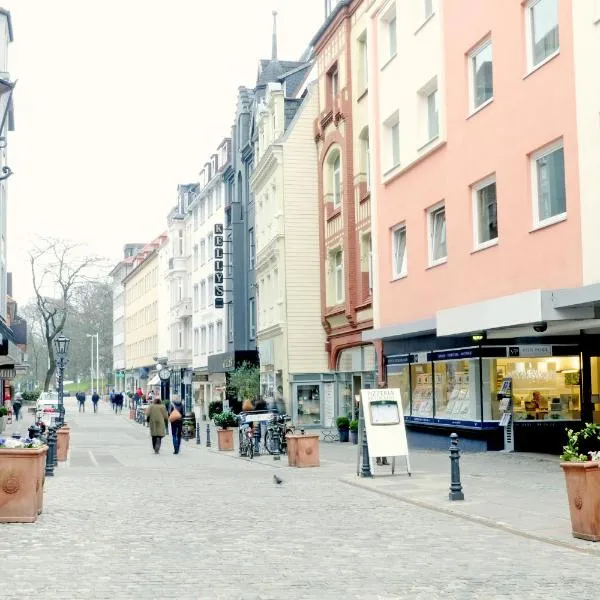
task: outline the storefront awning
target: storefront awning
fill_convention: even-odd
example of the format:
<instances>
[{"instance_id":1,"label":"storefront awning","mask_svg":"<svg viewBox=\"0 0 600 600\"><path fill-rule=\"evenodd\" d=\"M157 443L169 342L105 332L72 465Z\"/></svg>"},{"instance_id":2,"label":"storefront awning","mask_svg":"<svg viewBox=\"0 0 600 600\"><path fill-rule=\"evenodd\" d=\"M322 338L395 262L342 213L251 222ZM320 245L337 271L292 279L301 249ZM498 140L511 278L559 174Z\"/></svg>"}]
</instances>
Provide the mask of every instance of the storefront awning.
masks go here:
<instances>
[{"instance_id":1,"label":"storefront awning","mask_svg":"<svg viewBox=\"0 0 600 600\"><path fill-rule=\"evenodd\" d=\"M151 386L156 386L160 385L160 378L157 373L149 380L148 385Z\"/></svg>"},{"instance_id":2,"label":"storefront awning","mask_svg":"<svg viewBox=\"0 0 600 600\"><path fill-rule=\"evenodd\" d=\"M363 332L362 337L362 341L373 341L404 337L414 337L420 335L425 335L435 333L436 329L436 318L426 319L391 325Z\"/></svg>"}]
</instances>

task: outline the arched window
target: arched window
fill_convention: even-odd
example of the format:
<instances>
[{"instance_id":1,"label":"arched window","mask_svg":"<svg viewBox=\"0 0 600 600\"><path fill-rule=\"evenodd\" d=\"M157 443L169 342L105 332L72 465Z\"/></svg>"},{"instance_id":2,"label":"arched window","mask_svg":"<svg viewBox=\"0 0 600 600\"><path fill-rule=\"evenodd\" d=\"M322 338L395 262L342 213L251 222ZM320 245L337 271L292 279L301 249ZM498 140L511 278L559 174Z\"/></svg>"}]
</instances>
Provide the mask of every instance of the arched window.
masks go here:
<instances>
[{"instance_id":1,"label":"arched window","mask_svg":"<svg viewBox=\"0 0 600 600\"><path fill-rule=\"evenodd\" d=\"M370 190L371 186L371 176L370 155L370 151L369 130L366 126L361 132L359 136L360 146L360 153L359 157L360 165L360 172L364 173L367 189Z\"/></svg>"},{"instance_id":2,"label":"arched window","mask_svg":"<svg viewBox=\"0 0 600 600\"><path fill-rule=\"evenodd\" d=\"M326 159L325 164L324 180L325 186L325 194L331 198L334 208L340 207L343 197L342 182L341 159L341 154L338 148L334 148L329 153Z\"/></svg>"}]
</instances>

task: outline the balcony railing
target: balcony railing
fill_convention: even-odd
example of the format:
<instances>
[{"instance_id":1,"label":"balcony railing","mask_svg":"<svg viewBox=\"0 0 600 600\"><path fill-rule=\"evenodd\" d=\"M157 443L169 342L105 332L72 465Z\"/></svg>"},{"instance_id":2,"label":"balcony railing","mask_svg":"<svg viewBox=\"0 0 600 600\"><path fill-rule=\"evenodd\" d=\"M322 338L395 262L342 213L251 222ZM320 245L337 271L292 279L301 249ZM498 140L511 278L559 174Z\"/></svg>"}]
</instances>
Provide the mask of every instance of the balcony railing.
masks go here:
<instances>
[{"instance_id":1,"label":"balcony railing","mask_svg":"<svg viewBox=\"0 0 600 600\"><path fill-rule=\"evenodd\" d=\"M191 298L184 298L171 307L171 312L172 316L179 319L187 318L192 316L193 310L193 302Z\"/></svg>"}]
</instances>

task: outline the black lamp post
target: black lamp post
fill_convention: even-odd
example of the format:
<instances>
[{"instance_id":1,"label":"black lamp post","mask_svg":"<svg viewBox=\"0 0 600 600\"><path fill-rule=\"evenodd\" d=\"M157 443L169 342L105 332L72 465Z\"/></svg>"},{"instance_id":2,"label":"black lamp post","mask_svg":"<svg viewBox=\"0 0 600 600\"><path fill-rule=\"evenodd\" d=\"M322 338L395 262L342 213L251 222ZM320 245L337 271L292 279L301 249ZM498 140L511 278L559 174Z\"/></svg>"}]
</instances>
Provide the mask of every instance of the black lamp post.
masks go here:
<instances>
[{"instance_id":1,"label":"black lamp post","mask_svg":"<svg viewBox=\"0 0 600 600\"><path fill-rule=\"evenodd\" d=\"M11 107L13 90L16 84L0 78L0 148L6 147L6 138L4 135L6 124ZM8 179L13 173L9 166L4 165L1 170L0 181Z\"/></svg>"},{"instance_id":2,"label":"black lamp post","mask_svg":"<svg viewBox=\"0 0 600 600\"><path fill-rule=\"evenodd\" d=\"M67 360L67 355L70 342L70 339L61 334L59 337L55 338L54 342L57 359L57 363L59 378L58 385L59 407L59 425L61 428L64 424L64 392L63 388L64 376L64 371Z\"/></svg>"}]
</instances>

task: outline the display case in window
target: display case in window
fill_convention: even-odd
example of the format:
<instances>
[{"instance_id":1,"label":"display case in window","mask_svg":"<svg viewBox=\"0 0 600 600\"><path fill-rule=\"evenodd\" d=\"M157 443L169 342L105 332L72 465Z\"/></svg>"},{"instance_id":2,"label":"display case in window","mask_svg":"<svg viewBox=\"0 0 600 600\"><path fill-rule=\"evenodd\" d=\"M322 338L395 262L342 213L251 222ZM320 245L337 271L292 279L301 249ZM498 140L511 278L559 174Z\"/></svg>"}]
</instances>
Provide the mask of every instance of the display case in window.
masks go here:
<instances>
[{"instance_id":1,"label":"display case in window","mask_svg":"<svg viewBox=\"0 0 600 600\"><path fill-rule=\"evenodd\" d=\"M455 360L435 363L435 393L436 417L444 419L461 420L474 420L478 418L477 411L478 360Z\"/></svg>"},{"instance_id":2,"label":"display case in window","mask_svg":"<svg viewBox=\"0 0 600 600\"><path fill-rule=\"evenodd\" d=\"M425 364L417 364L411 365L411 383L413 387L412 392L412 409L411 416L420 417L433 417L433 376L431 363Z\"/></svg>"},{"instance_id":3,"label":"display case in window","mask_svg":"<svg viewBox=\"0 0 600 600\"><path fill-rule=\"evenodd\" d=\"M387 383L387 388L398 388L401 394L403 413L406 416L410 414L410 368L408 364L404 365L394 365L393 368L388 368Z\"/></svg>"}]
</instances>

